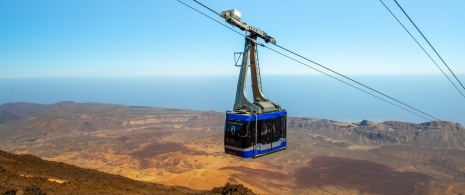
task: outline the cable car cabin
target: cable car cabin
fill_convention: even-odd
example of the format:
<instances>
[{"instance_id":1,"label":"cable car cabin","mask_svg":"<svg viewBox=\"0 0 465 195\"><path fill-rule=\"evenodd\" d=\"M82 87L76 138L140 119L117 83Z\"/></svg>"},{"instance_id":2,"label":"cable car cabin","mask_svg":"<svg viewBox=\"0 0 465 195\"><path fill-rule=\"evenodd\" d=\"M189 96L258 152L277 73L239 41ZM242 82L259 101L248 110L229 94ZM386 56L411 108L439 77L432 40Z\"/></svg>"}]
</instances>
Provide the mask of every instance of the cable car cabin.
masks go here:
<instances>
[{"instance_id":1,"label":"cable car cabin","mask_svg":"<svg viewBox=\"0 0 465 195\"><path fill-rule=\"evenodd\" d=\"M255 157L281 150L286 149L286 136L287 110L281 109L280 105L273 102L264 96L262 89L261 77L258 58L257 45L264 46L263 44L258 42L256 38L261 38L267 43L276 44L276 40L260 29L242 22L241 19L241 13L237 10L233 9L224 11L220 14L227 22L247 32L244 48L242 55L242 60L236 92L235 101L233 111L226 111L224 147L226 153L247 158L251 157ZM246 86L248 71L250 67L251 87L253 95L253 102L246 97ZM235 58L236 63L240 60Z\"/></svg>"},{"instance_id":2,"label":"cable car cabin","mask_svg":"<svg viewBox=\"0 0 465 195\"><path fill-rule=\"evenodd\" d=\"M274 112L266 113L255 115L243 114L235 112L229 111L226 113L225 136L224 140L226 153L247 158L253 157L254 158L266 154L286 149L286 132L287 114L286 109Z\"/></svg>"}]
</instances>

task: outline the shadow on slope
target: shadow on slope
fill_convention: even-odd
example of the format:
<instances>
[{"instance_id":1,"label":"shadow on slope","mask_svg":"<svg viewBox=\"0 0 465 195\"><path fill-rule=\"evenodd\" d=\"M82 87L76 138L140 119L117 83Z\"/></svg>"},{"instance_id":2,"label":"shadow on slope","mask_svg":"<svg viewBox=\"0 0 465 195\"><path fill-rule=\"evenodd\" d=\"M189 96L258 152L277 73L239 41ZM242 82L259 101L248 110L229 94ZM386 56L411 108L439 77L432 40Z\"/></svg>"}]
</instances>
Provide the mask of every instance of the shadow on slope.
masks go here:
<instances>
[{"instance_id":1,"label":"shadow on slope","mask_svg":"<svg viewBox=\"0 0 465 195\"><path fill-rule=\"evenodd\" d=\"M308 167L299 168L295 172L296 184L298 188L309 188L327 186L341 186L347 188L353 188L357 189L362 193L387 194L426 194L430 185L433 180L430 176L418 173L408 172L398 172L387 166L369 161L359 160L344 158L323 156L325 157L317 157L313 159Z\"/></svg>"}]
</instances>

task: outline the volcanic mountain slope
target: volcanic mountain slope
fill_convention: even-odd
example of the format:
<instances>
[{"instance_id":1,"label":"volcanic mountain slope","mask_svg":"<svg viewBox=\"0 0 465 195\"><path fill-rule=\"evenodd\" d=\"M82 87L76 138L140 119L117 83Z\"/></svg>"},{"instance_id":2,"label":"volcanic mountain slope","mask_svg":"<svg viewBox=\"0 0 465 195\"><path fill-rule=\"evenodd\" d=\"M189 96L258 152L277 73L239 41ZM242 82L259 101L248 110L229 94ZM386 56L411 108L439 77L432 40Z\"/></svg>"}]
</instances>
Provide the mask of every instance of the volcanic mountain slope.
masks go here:
<instances>
[{"instance_id":1,"label":"volcanic mountain slope","mask_svg":"<svg viewBox=\"0 0 465 195\"><path fill-rule=\"evenodd\" d=\"M229 182L235 184L242 184L257 193L268 194L398 194L454 194L465 192L465 154L461 139L464 135L463 126L449 122L435 122L419 124L388 122L377 124L366 121L359 123L342 123L333 121L304 118L288 118L288 149L256 159L245 159L224 154L223 143L224 113L171 109L134 107L91 103L61 102L53 105L44 105L46 109L23 114L9 119L0 124L0 148L10 152L32 154L46 159L70 164L143 181L165 184L171 186L182 186L199 190L210 190L214 187L224 186ZM14 111L14 104L10 104L8 112Z\"/></svg>"},{"instance_id":2,"label":"volcanic mountain slope","mask_svg":"<svg viewBox=\"0 0 465 195\"><path fill-rule=\"evenodd\" d=\"M211 192L205 191L198 191L180 187L168 187L158 184L132 180L124 177L100 172L93 170L80 168L62 163L46 161L31 155L17 155L0 151L0 193L3 194L94 194L187 194L215 194L230 189L240 190L252 194L250 190L229 184L223 188L218 188Z\"/></svg>"}]
</instances>

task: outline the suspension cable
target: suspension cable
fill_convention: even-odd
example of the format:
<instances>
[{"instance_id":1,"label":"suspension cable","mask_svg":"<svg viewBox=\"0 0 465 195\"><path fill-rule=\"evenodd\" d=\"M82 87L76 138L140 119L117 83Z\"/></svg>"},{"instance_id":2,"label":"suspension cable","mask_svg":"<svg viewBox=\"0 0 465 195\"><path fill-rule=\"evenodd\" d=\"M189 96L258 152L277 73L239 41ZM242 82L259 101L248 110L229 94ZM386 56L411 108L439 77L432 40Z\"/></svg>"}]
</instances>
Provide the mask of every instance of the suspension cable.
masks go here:
<instances>
[{"instance_id":1,"label":"suspension cable","mask_svg":"<svg viewBox=\"0 0 465 195\"><path fill-rule=\"evenodd\" d=\"M176 0L179 2L195 11L214 21L223 26L235 32L240 35L245 37L245 35L244 35L238 31L232 28L217 20L196 9L189 5L185 3L180 0ZM219 15L218 13L210 9L210 10ZM198 1L194 0L196 2L200 4ZM206 7L205 5L201 4L202 6Z\"/></svg>"},{"instance_id":2,"label":"suspension cable","mask_svg":"<svg viewBox=\"0 0 465 195\"><path fill-rule=\"evenodd\" d=\"M408 15L396 0L394 0L395 2L407 17L415 27L422 36L433 50L441 60L446 66L452 74L460 84L465 91L465 88L463 84L460 81L449 67L447 64L435 49L428 40L423 34L420 30Z\"/></svg>"},{"instance_id":3,"label":"suspension cable","mask_svg":"<svg viewBox=\"0 0 465 195\"><path fill-rule=\"evenodd\" d=\"M351 81L360 85L375 92L392 100L410 108L421 113L437 120L439 120L439 119L428 114L413 107L402 102L383 93L357 81L346 76L333 70L322 65L309 59L304 57L300 55L281 46L277 45L276 46L278 47L308 61L323 68L340 76Z\"/></svg>"},{"instance_id":4,"label":"suspension cable","mask_svg":"<svg viewBox=\"0 0 465 195\"><path fill-rule=\"evenodd\" d=\"M343 83L359 90L365 93L381 100L399 108L418 116L427 120L431 121L431 120L425 117L406 109L406 108L400 106L391 102L376 95L360 88L342 80L327 73L313 67L298 60L280 52L271 48L264 46L264 47L281 55L294 61L310 68L321 73L334 79ZM431 118L435 118L435 119L437 118L433 117Z\"/></svg>"},{"instance_id":5,"label":"suspension cable","mask_svg":"<svg viewBox=\"0 0 465 195\"><path fill-rule=\"evenodd\" d=\"M192 0L194 1L207 9L221 17L222 17L220 14L207 6L206 6L198 1L196 0Z\"/></svg>"},{"instance_id":6,"label":"suspension cable","mask_svg":"<svg viewBox=\"0 0 465 195\"><path fill-rule=\"evenodd\" d=\"M430 117L430 119L413 112L405 108L395 104L383 98L373 94L353 85L335 77L329 74L315 68L309 65L299 61L284 54L268 47L262 44L262 46L271 50L290 59L306 66L326 75L330 77L348 85L368 94L379 99L397 107L416 115L432 122L431 118L439 121L441 120L431 115L419 110L400 101L363 84L339 73L322 65L300 55L296 53L281 46L277 45L276 46L284 50L321 67L338 75L355 83L375 92L394 101L426 116ZM188 5L180 0L177 1L190 8L212 20L231 30L244 37L246 36L232 28L209 16L202 12ZM207 7L195 0L194 1L200 4L205 7ZM208 9L217 14L218 13L209 8Z\"/></svg>"},{"instance_id":7,"label":"suspension cable","mask_svg":"<svg viewBox=\"0 0 465 195\"><path fill-rule=\"evenodd\" d=\"M424 52L436 66L444 75L456 89L462 96L463 97L465 98L465 96L456 85L449 77L440 67L436 62L430 55L422 46L414 37L410 32L403 24L394 14L385 4L382 0L379 1L383 4L383 5L397 21L404 29L417 44Z\"/></svg>"}]
</instances>

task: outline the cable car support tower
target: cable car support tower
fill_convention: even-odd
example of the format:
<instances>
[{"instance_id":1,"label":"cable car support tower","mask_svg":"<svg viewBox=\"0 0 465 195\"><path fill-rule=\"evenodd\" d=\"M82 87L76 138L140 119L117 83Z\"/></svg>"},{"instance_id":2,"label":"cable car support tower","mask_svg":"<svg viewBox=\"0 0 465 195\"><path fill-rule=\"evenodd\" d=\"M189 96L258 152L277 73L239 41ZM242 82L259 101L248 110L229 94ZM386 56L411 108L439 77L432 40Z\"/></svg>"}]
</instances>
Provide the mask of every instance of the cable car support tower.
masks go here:
<instances>
[{"instance_id":1,"label":"cable car support tower","mask_svg":"<svg viewBox=\"0 0 465 195\"><path fill-rule=\"evenodd\" d=\"M258 62L258 58L257 45L263 46L257 40L258 37L262 38L266 43L276 44L276 40L260 29L242 22L241 21L241 13L235 9L234 9L221 12L221 16L226 19L227 22L247 32L248 34L245 39L245 43L244 48L242 62L240 66L241 68L239 76L234 107L234 111L244 113L258 114L282 110L281 109L280 105L271 101L265 97L262 90L260 70ZM249 66L250 68L253 98L253 102L249 101L246 96L246 81ZM250 66L248 65L250 60Z\"/></svg>"}]
</instances>

